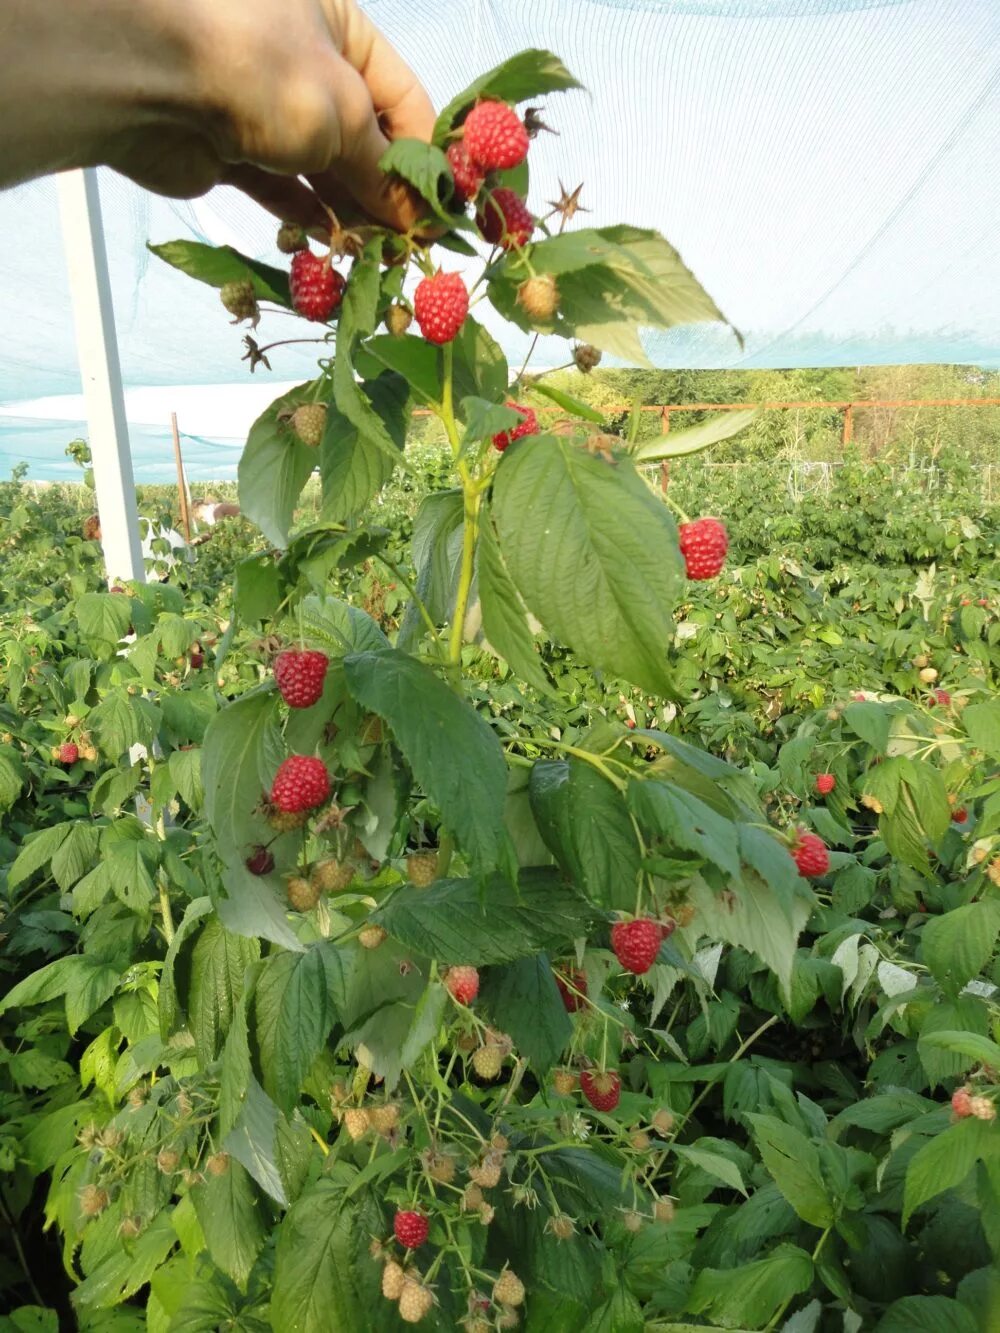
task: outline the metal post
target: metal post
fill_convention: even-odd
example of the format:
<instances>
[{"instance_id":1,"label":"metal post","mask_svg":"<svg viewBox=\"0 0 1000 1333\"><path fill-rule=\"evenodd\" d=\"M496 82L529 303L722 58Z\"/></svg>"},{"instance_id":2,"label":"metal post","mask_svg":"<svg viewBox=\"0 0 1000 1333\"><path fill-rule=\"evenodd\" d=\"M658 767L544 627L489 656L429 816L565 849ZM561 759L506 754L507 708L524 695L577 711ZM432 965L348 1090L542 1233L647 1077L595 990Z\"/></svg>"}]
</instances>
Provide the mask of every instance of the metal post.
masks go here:
<instances>
[{"instance_id":1,"label":"metal post","mask_svg":"<svg viewBox=\"0 0 1000 1333\"><path fill-rule=\"evenodd\" d=\"M134 485L96 171L88 169L63 173L57 180L63 239L75 324L77 352L86 410L106 570L109 584L118 579L145 581Z\"/></svg>"}]
</instances>

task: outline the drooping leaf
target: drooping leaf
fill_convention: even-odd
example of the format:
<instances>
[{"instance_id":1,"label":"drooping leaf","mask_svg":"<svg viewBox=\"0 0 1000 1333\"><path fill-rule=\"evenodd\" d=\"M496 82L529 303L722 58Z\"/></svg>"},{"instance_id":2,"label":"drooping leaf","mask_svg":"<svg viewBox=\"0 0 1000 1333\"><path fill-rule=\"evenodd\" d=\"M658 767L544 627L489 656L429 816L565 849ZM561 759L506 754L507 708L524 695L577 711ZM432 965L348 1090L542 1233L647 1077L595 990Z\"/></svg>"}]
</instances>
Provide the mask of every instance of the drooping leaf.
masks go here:
<instances>
[{"instance_id":1,"label":"drooping leaf","mask_svg":"<svg viewBox=\"0 0 1000 1333\"><path fill-rule=\"evenodd\" d=\"M219 1175L210 1170L204 1173L204 1181L191 1192L209 1253L216 1265L240 1286L244 1286L267 1237L267 1228L256 1190L248 1173L238 1160L230 1159L226 1170Z\"/></svg>"},{"instance_id":2,"label":"drooping leaf","mask_svg":"<svg viewBox=\"0 0 1000 1333\"><path fill-rule=\"evenodd\" d=\"M259 955L259 943L227 931L219 918L214 916L203 928L193 951L191 969L191 987L187 1005L190 1025L198 1055L203 1067L214 1061L227 1034L234 1010L243 992L245 970Z\"/></svg>"},{"instance_id":3,"label":"drooping leaf","mask_svg":"<svg viewBox=\"0 0 1000 1333\"><path fill-rule=\"evenodd\" d=\"M740 874L737 827L702 801L682 789L654 780L630 781L627 793L628 806L642 827L667 841L667 845L685 851L692 851L738 881Z\"/></svg>"},{"instance_id":4,"label":"drooping leaf","mask_svg":"<svg viewBox=\"0 0 1000 1333\"><path fill-rule=\"evenodd\" d=\"M542 953L498 967L490 968L483 977L478 1004L496 1027L510 1035L517 1049L540 1077L544 1077L557 1061L572 1036L572 1024L556 986L548 958Z\"/></svg>"},{"instance_id":5,"label":"drooping leaf","mask_svg":"<svg viewBox=\"0 0 1000 1333\"><path fill-rule=\"evenodd\" d=\"M817 1227L828 1227L834 1219L832 1200L821 1170L820 1157L816 1147L800 1130L770 1115L748 1114L746 1118L750 1122L755 1143L765 1166L781 1193L803 1220Z\"/></svg>"},{"instance_id":6,"label":"drooping leaf","mask_svg":"<svg viewBox=\"0 0 1000 1333\"><path fill-rule=\"evenodd\" d=\"M232 281L250 280L258 298L271 301L290 309L291 305L288 275L283 271L243 255L230 246L217 247L189 240L177 240L156 245L147 244L150 251L169 264L190 276L211 286L219 288Z\"/></svg>"},{"instance_id":7,"label":"drooping leaf","mask_svg":"<svg viewBox=\"0 0 1000 1333\"><path fill-rule=\"evenodd\" d=\"M641 851L624 795L588 762L573 756L568 763L568 805L569 829L582 886L591 900L600 906L627 911L634 910L641 859Z\"/></svg>"},{"instance_id":8,"label":"drooping leaf","mask_svg":"<svg viewBox=\"0 0 1000 1333\"><path fill-rule=\"evenodd\" d=\"M762 1259L732 1269L705 1268L698 1272L686 1308L694 1314L710 1313L716 1325L729 1329L762 1328L790 1298L808 1289L813 1279L813 1263L807 1251L783 1243Z\"/></svg>"},{"instance_id":9,"label":"drooping leaf","mask_svg":"<svg viewBox=\"0 0 1000 1333\"><path fill-rule=\"evenodd\" d=\"M694 427L679 431L672 431L657 439L642 442L636 450L634 456L637 462L647 463L692 455L730 438L746 428L757 415L757 409L751 408L745 410L722 413Z\"/></svg>"},{"instance_id":10,"label":"drooping leaf","mask_svg":"<svg viewBox=\"0 0 1000 1333\"><path fill-rule=\"evenodd\" d=\"M335 522L353 517L372 499L391 476L395 465L393 458L331 403L328 407L326 427L320 450L320 459L323 503L320 518L326 522ZM408 393L406 382L398 375L386 373L377 379L362 385L362 392L370 405L385 424L386 431L402 454L408 421L407 405Z\"/></svg>"},{"instance_id":11,"label":"drooping leaf","mask_svg":"<svg viewBox=\"0 0 1000 1333\"><path fill-rule=\"evenodd\" d=\"M361 1329L370 1325L369 1312L356 1283L357 1264L365 1241L351 1205L344 1202L342 1190L330 1179L320 1179L297 1200L286 1216L279 1231L270 1312L272 1326L301 1333L328 1333L332 1329Z\"/></svg>"},{"instance_id":12,"label":"drooping leaf","mask_svg":"<svg viewBox=\"0 0 1000 1333\"><path fill-rule=\"evenodd\" d=\"M313 401L313 384L302 384L276 399L257 419L251 427L238 467L239 496L242 514L258 526L268 541L280 548L286 547L299 495L317 463L317 451L304 444L285 417L302 404Z\"/></svg>"},{"instance_id":13,"label":"drooping leaf","mask_svg":"<svg viewBox=\"0 0 1000 1333\"><path fill-rule=\"evenodd\" d=\"M680 561L675 526L666 508L653 497L626 459L611 465L583 450L565 437L538 436L519 441L509 448L497 472L492 509L500 548L514 583L529 608L554 637L571 646L584 660L654 691L670 692L667 650L674 633L672 606L680 587Z\"/></svg>"},{"instance_id":14,"label":"drooping leaf","mask_svg":"<svg viewBox=\"0 0 1000 1333\"><path fill-rule=\"evenodd\" d=\"M929 1139L911 1158L906 1169L902 1218L904 1228L916 1209L945 1190L956 1187L964 1181L978 1160L1000 1156L1000 1148L991 1124L972 1117L961 1120Z\"/></svg>"},{"instance_id":15,"label":"drooping leaf","mask_svg":"<svg viewBox=\"0 0 1000 1333\"><path fill-rule=\"evenodd\" d=\"M485 503L480 514L480 532L477 553L478 584L485 636L491 646L507 661L515 675L544 694L552 696L553 690L535 647L534 636L529 625L526 611L508 570L497 540L491 510Z\"/></svg>"},{"instance_id":16,"label":"drooping leaf","mask_svg":"<svg viewBox=\"0 0 1000 1333\"><path fill-rule=\"evenodd\" d=\"M921 950L923 958L937 981L949 992L956 993L980 974L992 957L1000 929L1000 899L987 898L954 909L930 920L921 932Z\"/></svg>"},{"instance_id":17,"label":"drooping leaf","mask_svg":"<svg viewBox=\"0 0 1000 1333\"><path fill-rule=\"evenodd\" d=\"M379 167L383 172L396 174L409 183L429 206L433 214L453 227L461 225L464 220L460 215L450 214L441 203L450 196L453 186L451 170L445 155L440 147L415 139L400 138L394 141L380 159Z\"/></svg>"},{"instance_id":18,"label":"drooping leaf","mask_svg":"<svg viewBox=\"0 0 1000 1333\"><path fill-rule=\"evenodd\" d=\"M756 954L776 975L786 995L790 988L798 937L810 915L810 904L802 899L796 899L789 911L779 894L755 873L744 871L740 884L724 894L718 896L698 876L691 884L690 899L697 912L702 931L710 938L731 943Z\"/></svg>"},{"instance_id":19,"label":"drooping leaf","mask_svg":"<svg viewBox=\"0 0 1000 1333\"><path fill-rule=\"evenodd\" d=\"M268 959L257 980L254 1001L265 1090L283 1110L291 1110L297 1103L303 1080L326 1042L336 1017L327 972L327 959L330 954L331 966L337 966L338 955L328 945L318 944L301 953L277 953Z\"/></svg>"},{"instance_id":20,"label":"drooping leaf","mask_svg":"<svg viewBox=\"0 0 1000 1333\"><path fill-rule=\"evenodd\" d=\"M270 833L264 819L254 814L264 792L266 776L263 770L263 754L265 739L274 723L276 696L268 691L248 693L219 712L208 727L202 752L201 772L204 791L204 808L224 858L247 856L252 845L269 840Z\"/></svg>"}]
</instances>

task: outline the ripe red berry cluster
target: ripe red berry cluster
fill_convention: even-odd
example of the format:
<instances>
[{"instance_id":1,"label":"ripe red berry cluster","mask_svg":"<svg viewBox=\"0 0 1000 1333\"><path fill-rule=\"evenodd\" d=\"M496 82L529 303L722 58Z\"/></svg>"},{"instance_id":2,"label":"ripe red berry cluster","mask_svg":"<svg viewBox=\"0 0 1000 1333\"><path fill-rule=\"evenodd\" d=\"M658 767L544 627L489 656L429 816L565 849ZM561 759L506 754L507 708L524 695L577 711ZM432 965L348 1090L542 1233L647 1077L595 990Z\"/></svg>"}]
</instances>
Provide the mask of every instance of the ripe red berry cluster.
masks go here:
<instances>
[{"instance_id":1,"label":"ripe red berry cluster","mask_svg":"<svg viewBox=\"0 0 1000 1333\"><path fill-rule=\"evenodd\" d=\"M309 250L301 250L293 255L290 270L290 289L293 307L300 315L317 322L326 322L340 305L346 285L344 278L330 266L329 259L325 260Z\"/></svg>"},{"instance_id":2,"label":"ripe red berry cluster","mask_svg":"<svg viewBox=\"0 0 1000 1333\"><path fill-rule=\"evenodd\" d=\"M663 931L659 923L649 918L639 918L634 920L615 924L611 931L611 946L618 960L625 969L637 975L645 974L656 960L663 937Z\"/></svg>"},{"instance_id":3,"label":"ripe red berry cluster","mask_svg":"<svg viewBox=\"0 0 1000 1333\"><path fill-rule=\"evenodd\" d=\"M585 1069L580 1075L580 1088L587 1100L594 1109L603 1112L609 1112L616 1108L620 1099L621 1082L617 1071L599 1072Z\"/></svg>"},{"instance_id":4,"label":"ripe red berry cluster","mask_svg":"<svg viewBox=\"0 0 1000 1333\"><path fill-rule=\"evenodd\" d=\"M396 1212L393 1223L394 1234L398 1242L406 1248L411 1249L417 1248L426 1241L429 1230L428 1219L418 1212L410 1210L401 1210Z\"/></svg>"},{"instance_id":5,"label":"ripe red berry cluster","mask_svg":"<svg viewBox=\"0 0 1000 1333\"><path fill-rule=\"evenodd\" d=\"M810 832L799 831L791 850L791 854L801 876L808 878L816 878L825 875L829 869L829 856L827 847L819 836Z\"/></svg>"},{"instance_id":6,"label":"ripe red berry cluster","mask_svg":"<svg viewBox=\"0 0 1000 1333\"><path fill-rule=\"evenodd\" d=\"M529 138L525 125L512 106L498 101L484 101L477 104L468 114L464 123L462 141L470 162L484 172L510 169L523 162L528 152Z\"/></svg>"},{"instance_id":7,"label":"ripe red berry cluster","mask_svg":"<svg viewBox=\"0 0 1000 1333\"><path fill-rule=\"evenodd\" d=\"M456 202L463 204L475 199L483 185L485 179L483 171L471 159L463 141L455 141L448 148L446 154L454 178Z\"/></svg>"},{"instance_id":8,"label":"ripe red berry cluster","mask_svg":"<svg viewBox=\"0 0 1000 1333\"><path fill-rule=\"evenodd\" d=\"M716 518L706 517L679 525L679 546L685 561L687 577L692 580L704 580L716 577L723 567L728 549L728 533L723 523Z\"/></svg>"},{"instance_id":9,"label":"ripe red berry cluster","mask_svg":"<svg viewBox=\"0 0 1000 1333\"><path fill-rule=\"evenodd\" d=\"M464 1005L470 1005L477 995L479 990L479 972L474 966L459 965L450 967L445 977L445 983L448 990L455 1000Z\"/></svg>"},{"instance_id":10,"label":"ripe red berry cluster","mask_svg":"<svg viewBox=\"0 0 1000 1333\"><path fill-rule=\"evenodd\" d=\"M273 855L266 846L258 845L245 862L246 869L255 876L261 876L269 874L274 869L275 863Z\"/></svg>"},{"instance_id":11,"label":"ripe red berry cluster","mask_svg":"<svg viewBox=\"0 0 1000 1333\"><path fill-rule=\"evenodd\" d=\"M283 700L291 707L299 709L309 707L316 703L322 695L328 664L328 657L323 653L315 650L297 649L287 649L280 653L274 663L274 676Z\"/></svg>"},{"instance_id":12,"label":"ripe red berry cluster","mask_svg":"<svg viewBox=\"0 0 1000 1333\"><path fill-rule=\"evenodd\" d=\"M521 414L522 421L507 431L496 433L492 438L492 443L498 451L503 452L513 441L532 435L538 434L539 428L536 413L530 407L524 406L512 401L508 401L506 406Z\"/></svg>"},{"instance_id":13,"label":"ripe red berry cluster","mask_svg":"<svg viewBox=\"0 0 1000 1333\"><path fill-rule=\"evenodd\" d=\"M453 340L459 332L468 313L469 303L468 292L460 274L440 272L432 276L423 278L415 290L413 303L415 317L423 336L429 341L438 345L443 345Z\"/></svg>"},{"instance_id":14,"label":"ripe red berry cluster","mask_svg":"<svg viewBox=\"0 0 1000 1333\"><path fill-rule=\"evenodd\" d=\"M835 789L836 784L836 780L834 775L830 773L819 773L815 779L815 789L818 794L823 795L827 795Z\"/></svg>"},{"instance_id":15,"label":"ripe red berry cluster","mask_svg":"<svg viewBox=\"0 0 1000 1333\"><path fill-rule=\"evenodd\" d=\"M477 216L477 224L486 240L506 250L525 245L534 231L535 220L524 201L515 191L505 187L500 187L490 192Z\"/></svg>"},{"instance_id":16,"label":"ripe red berry cluster","mask_svg":"<svg viewBox=\"0 0 1000 1333\"><path fill-rule=\"evenodd\" d=\"M317 808L326 801L330 793L330 777L325 765L318 757L294 755L281 762L273 781L270 793L270 803L283 813L296 813Z\"/></svg>"},{"instance_id":17,"label":"ripe red berry cluster","mask_svg":"<svg viewBox=\"0 0 1000 1333\"><path fill-rule=\"evenodd\" d=\"M65 765L69 766L75 763L79 756L79 746L74 742L63 742L59 748L59 762Z\"/></svg>"},{"instance_id":18,"label":"ripe red berry cluster","mask_svg":"<svg viewBox=\"0 0 1000 1333\"><path fill-rule=\"evenodd\" d=\"M588 991L588 985L586 976L582 971L574 970L569 975L569 984L556 972L555 977L556 985L562 999L566 1011L570 1013L577 1012L584 1004Z\"/></svg>"}]
</instances>

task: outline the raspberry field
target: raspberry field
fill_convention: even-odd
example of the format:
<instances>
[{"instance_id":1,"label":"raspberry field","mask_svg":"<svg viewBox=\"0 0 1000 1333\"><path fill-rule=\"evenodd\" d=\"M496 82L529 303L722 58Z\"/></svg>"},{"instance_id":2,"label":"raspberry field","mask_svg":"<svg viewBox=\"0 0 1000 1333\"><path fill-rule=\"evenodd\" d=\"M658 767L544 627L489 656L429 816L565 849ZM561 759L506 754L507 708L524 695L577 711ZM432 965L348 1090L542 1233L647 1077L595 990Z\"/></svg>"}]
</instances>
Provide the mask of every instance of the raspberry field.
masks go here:
<instances>
[{"instance_id":1,"label":"raspberry field","mask_svg":"<svg viewBox=\"0 0 1000 1333\"><path fill-rule=\"evenodd\" d=\"M242 511L163 581L107 588L99 546L78 536L94 503L86 490L0 485L5 574L0 596L0 1277L1 1329L184 1332L403 1328L605 1333L715 1329L832 1333L968 1333L1000 1327L1000 966L1000 633L999 508L985 497L981 466L927 451L900 468L847 453L819 480L758 445L752 413L661 435L638 410L619 411L623 373L595 369L601 350L627 361L639 327L721 315L663 237L631 227L582 228L568 198L542 221L527 209L530 139L512 105L573 86L554 56L528 53L485 77L442 113L436 144L396 143L386 164L422 192L444 238L438 249L377 230L334 236L329 257L283 227L289 272L187 242L154 247L255 329L271 305L296 310L321 342L316 378L278 399L252 427L239 472ZM519 373L477 318L476 292L519 327L567 338L568 373ZM453 271L462 248L487 255L478 278ZM655 403L671 390L665 376L634 390ZM142 496L144 514L170 504L165 490Z\"/></svg>"}]
</instances>

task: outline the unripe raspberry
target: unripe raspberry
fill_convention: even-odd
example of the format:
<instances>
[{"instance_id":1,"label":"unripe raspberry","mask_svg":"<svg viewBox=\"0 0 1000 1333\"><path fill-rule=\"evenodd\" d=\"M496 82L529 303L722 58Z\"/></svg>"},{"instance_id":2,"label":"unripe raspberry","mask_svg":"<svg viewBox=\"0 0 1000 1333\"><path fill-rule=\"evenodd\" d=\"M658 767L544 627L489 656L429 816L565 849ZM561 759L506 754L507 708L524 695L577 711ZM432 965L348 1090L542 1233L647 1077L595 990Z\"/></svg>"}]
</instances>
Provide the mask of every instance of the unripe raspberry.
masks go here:
<instances>
[{"instance_id":1,"label":"unripe raspberry","mask_svg":"<svg viewBox=\"0 0 1000 1333\"><path fill-rule=\"evenodd\" d=\"M381 1280L381 1290L384 1297L394 1301L398 1300L402 1292L405 1278L404 1269L394 1260L388 1259L384 1267Z\"/></svg>"},{"instance_id":2,"label":"unripe raspberry","mask_svg":"<svg viewBox=\"0 0 1000 1333\"><path fill-rule=\"evenodd\" d=\"M643 1131L635 1131L630 1134L629 1139L630 1145L636 1152L645 1152L650 1149L652 1141L649 1135Z\"/></svg>"},{"instance_id":3,"label":"unripe raspberry","mask_svg":"<svg viewBox=\"0 0 1000 1333\"><path fill-rule=\"evenodd\" d=\"M573 358L578 370L585 374L590 373L600 362L602 358L602 352L594 346L587 344L580 344L573 348Z\"/></svg>"},{"instance_id":4,"label":"unripe raspberry","mask_svg":"<svg viewBox=\"0 0 1000 1333\"><path fill-rule=\"evenodd\" d=\"M81 1189L78 1197L80 1212L83 1217L90 1218L97 1216L106 1209L110 1201L107 1190L95 1184L88 1184Z\"/></svg>"},{"instance_id":5,"label":"unripe raspberry","mask_svg":"<svg viewBox=\"0 0 1000 1333\"><path fill-rule=\"evenodd\" d=\"M473 1052L472 1061L473 1067L477 1075L484 1080L491 1081L497 1078L500 1074L503 1062L499 1051L494 1046L480 1046Z\"/></svg>"},{"instance_id":6,"label":"unripe raspberry","mask_svg":"<svg viewBox=\"0 0 1000 1333\"><path fill-rule=\"evenodd\" d=\"M653 1129L662 1136L668 1135L672 1132L675 1122L675 1118L671 1112L664 1108L660 1108L653 1115L650 1122Z\"/></svg>"},{"instance_id":7,"label":"unripe raspberry","mask_svg":"<svg viewBox=\"0 0 1000 1333\"><path fill-rule=\"evenodd\" d=\"M655 1202L653 1213L654 1220L661 1223L669 1223L674 1219L676 1212L675 1206L671 1200L667 1199L660 1199Z\"/></svg>"},{"instance_id":8,"label":"unripe raspberry","mask_svg":"<svg viewBox=\"0 0 1000 1333\"><path fill-rule=\"evenodd\" d=\"M259 322L260 310L253 285L250 280L236 280L224 284L220 291L220 298L224 307L234 318L233 322L238 323L244 320L250 320L254 326Z\"/></svg>"},{"instance_id":9,"label":"unripe raspberry","mask_svg":"<svg viewBox=\"0 0 1000 1333\"><path fill-rule=\"evenodd\" d=\"M475 1211L479 1209L485 1201L482 1189L476 1182L466 1187L463 1194L462 1205L463 1210L470 1211Z\"/></svg>"},{"instance_id":10,"label":"unripe raspberry","mask_svg":"<svg viewBox=\"0 0 1000 1333\"><path fill-rule=\"evenodd\" d=\"M448 1184L455 1180L456 1170L455 1158L450 1154L428 1150L421 1155L421 1160L424 1170L431 1179L437 1182Z\"/></svg>"},{"instance_id":11,"label":"unripe raspberry","mask_svg":"<svg viewBox=\"0 0 1000 1333\"><path fill-rule=\"evenodd\" d=\"M698 581L714 578L723 567L728 549L728 535L724 524L716 518L704 517L691 522L681 524L679 528L679 547L685 562L687 578Z\"/></svg>"},{"instance_id":12,"label":"unripe raspberry","mask_svg":"<svg viewBox=\"0 0 1000 1333\"><path fill-rule=\"evenodd\" d=\"M288 879L286 886L286 892L288 901L293 910L304 913L313 910L316 906L320 897L320 889L309 880L301 876L293 876Z\"/></svg>"},{"instance_id":13,"label":"unripe raspberry","mask_svg":"<svg viewBox=\"0 0 1000 1333\"><path fill-rule=\"evenodd\" d=\"M622 1220L626 1230L633 1233L637 1233L642 1228L643 1220L642 1215L632 1210L628 1210L623 1215Z\"/></svg>"},{"instance_id":14,"label":"unripe raspberry","mask_svg":"<svg viewBox=\"0 0 1000 1333\"><path fill-rule=\"evenodd\" d=\"M673 909L673 916L677 926L683 929L691 924L696 914L696 909L691 903L679 903Z\"/></svg>"},{"instance_id":15,"label":"unripe raspberry","mask_svg":"<svg viewBox=\"0 0 1000 1333\"><path fill-rule=\"evenodd\" d=\"M963 1087L956 1090L953 1094L951 1100L951 1105L955 1115L960 1118L964 1118L972 1115L972 1098L968 1088Z\"/></svg>"},{"instance_id":16,"label":"unripe raspberry","mask_svg":"<svg viewBox=\"0 0 1000 1333\"><path fill-rule=\"evenodd\" d=\"M370 1125L370 1117L367 1109L354 1107L343 1111L343 1124L350 1138L355 1141L359 1140L368 1132Z\"/></svg>"},{"instance_id":17,"label":"unripe raspberry","mask_svg":"<svg viewBox=\"0 0 1000 1333\"><path fill-rule=\"evenodd\" d=\"M502 1173L502 1161L494 1154L487 1154L482 1161L469 1168L468 1175L475 1185L485 1189L493 1188L499 1183Z\"/></svg>"},{"instance_id":18,"label":"unripe raspberry","mask_svg":"<svg viewBox=\"0 0 1000 1333\"><path fill-rule=\"evenodd\" d=\"M410 327L413 317L410 311L400 303L393 303L386 312L385 321L388 332L395 337L402 337Z\"/></svg>"},{"instance_id":19,"label":"unripe raspberry","mask_svg":"<svg viewBox=\"0 0 1000 1333\"><path fill-rule=\"evenodd\" d=\"M419 888L429 887L437 878L439 861L437 851L413 852L408 855L406 860L407 876L410 883Z\"/></svg>"},{"instance_id":20,"label":"unripe raspberry","mask_svg":"<svg viewBox=\"0 0 1000 1333\"><path fill-rule=\"evenodd\" d=\"M306 403L297 407L291 417L292 427L301 442L311 448L317 448L322 441L326 426L327 408L323 403Z\"/></svg>"},{"instance_id":21,"label":"unripe raspberry","mask_svg":"<svg viewBox=\"0 0 1000 1333\"><path fill-rule=\"evenodd\" d=\"M495 1303L515 1307L521 1305L525 1298L525 1289L523 1283L512 1270L506 1267L495 1282L492 1295Z\"/></svg>"},{"instance_id":22,"label":"unripe raspberry","mask_svg":"<svg viewBox=\"0 0 1000 1333\"><path fill-rule=\"evenodd\" d=\"M141 1234L142 1228L142 1217L134 1214L124 1217L119 1226L119 1233L123 1239L129 1240L137 1238Z\"/></svg>"},{"instance_id":23,"label":"unripe raspberry","mask_svg":"<svg viewBox=\"0 0 1000 1333\"><path fill-rule=\"evenodd\" d=\"M312 871L312 879L314 883L321 891L329 893L343 891L353 882L356 872L354 865L348 862L342 862L335 859L327 859L317 864Z\"/></svg>"},{"instance_id":24,"label":"unripe raspberry","mask_svg":"<svg viewBox=\"0 0 1000 1333\"><path fill-rule=\"evenodd\" d=\"M302 316L315 322L326 322L340 305L346 285L344 278L330 266L329 257L325 260L306 249L293 254L290 272L290 287L293 309Z\"/></svg>"},{"instance_id":25,"label":"unripe raspberry","mask_svg":"<svg viewBox=\"0 0 1000 1333\"><path fill-rule=\"evenodd\" d=\"M359 944L364 948L370 950L378 948L388 936L384 928L376 924L369 924L362 928L358 936Z\"/></svg>"},{"instance_id":26,"label":"unripe raspberry","mask_svg":"<svg viewBox=\"0 0 1000 1333\"><path fill-rule=\"evenodd\" d=\"M994 1104L991 1099L985 1096L975 1096L970 1099L969 1108L972 1116L981 1120L992 1121L996 1119L997 1112Z\"/></svg>"},{"instance_id":27,"label":"unripe raspberry","mask_svg":"<svg viewBox=\"0 0 1000 1333\"><path fill-rule=\"evenodd\" d=\"M525 280L518 289L517 301L531 319L542 321L550 321L557 311L559 295L555 279L550 274L544 274Z\"/></svg>"},{"instance_id":28,"label":"unripe raspberry","mask_svg":"<svg viewBox=\"0 0 1000 1333\"><path fill-rule=\"evenodd\" d=\"M398 1126L400 1117L398 1104L390 1103L369 1107L368 1112L370 1123L377 1133L383 1136L388 1136Z\"/></svg>"},{"instance_id":29,"label":"unripe raspberry","mask_svg":"<svg viewBox=\"0 0 1000 1333\"><path fill-rule=\"evenodd\" d=\"M553 1074L553 1088L558 1095L565 1096L571 1095L577 1090L577 1075L570 1070L560 1069Z\"/></svg>"},{"instance_id":30,"label":"unripe raspberry","mask_svg":"<svg viewBox=\"0 0 1000 1333\"><path fill-rule=\"evenodd\" d=\"M308 239L304 230L300 225L293 223L283 223L278 230L276 241L277 248L282 254L291 255L308 248Z\"/></svg>"},{"instance_id":31,"label":"unripe raspberry","mask_svg":"<svg viewBox=\"0 0 1000 1333\"><path fill-rule=\"evenodd\" d=\"M552 1216L546 1224L546 1229L559 1240L566 1240L571 1239L575 1232L575 1226L573 1220L568 1215L559 1213Z\"/></svg>"},{"instance_id":32,"label":"unripe raspberry","mask_svg":"<svg viewBox=\"0 0 1000 1333\"><path fill-rule=\"evenodd\" d=\"M418 1323L429 1314L434 1304L434 1298L431 1289L415 1278L406 1276L399 1301L399 1313L402 1320L408 1323Z\"/></svg>"},{"instance_id":33,"label":"unripe raspberry","mask_svg":"<svg viewBox=\"0 0 1000 1333\"><path fill-rule=\"evenodd\" d=\"M456 1001L464 1005L469 1005L475 1000L479 990L479 974L477 968L470 966L454 966L448 969L445 978L445 984L449 992Z\"/></svg>"},{"instance_id":34,"label":"unripe raspberry","mask_svg":"<svg viewBox=\"0 0 1000 1333\"><path fill-rule=\"evenodd\" d=\"M161 1149L156 1158L156 1165L161 1174L168 1175L174 1173L177 1169L180 1163L180 1154L174 1150L168 1149Z\"/></svg>"},{"instance_id":35,"label":"unripe raspberry","mask_svg":"<svg viewBox=\"0 0 1000 1333\"><path fill-rule=\"evenodd\" d=\"M836 784L836 780L833 774L824 772L817 775L815 779L815 790L820 795L826 795L832 792L835 788Z\"/></svg>"},{"instance_id":36,"label":"unripe raspberry","mask_svg":"<svg viewBox=\"0 0 1000 1333\"><path fill-rule=\"evenodd\" d=\"M471 161L467 149L462 141L455 141L447 148L446 155L451 170L455 186L453 200L455 205L462 206L476 198L484 183L484 172Z\"/></svg>"},{"instance_id":37,"label":"unripe raspberry","mask_svg":"<svg viewBox=\"0 0 1000 1333\"><path fill-rule=\"evenodd\" d=\"M230 1155L224 1151L220 1151L210 1155L206 1162L206 1169L211 1176L218 1177L222 1177L228 1173L230 1165Z\"/></svg>"},{"instance_id":38,"label":"unripe raspberry","mask_svg":"<svg viewBox=\"0 0 1000 1333\"><path fill-rule=\"evenodd\" d=\"M498 1330L506 1330L518 1327L520 1322L520 1316L518 1310L512 1307L501 1307L501 1311L496 1320L496 1326Z\"/></svg>"},{"instance_id":39,"label":"unripe raspberry","mask_svg":"<svg viewBox=\"0 0 1000 1333\"><path fill-rule=\"evenodd\" d=\"M440 272L430 277L425 277L418 285L414 294L414 313L423 338L437 345L442 345L451 341L458 335L468 313L468 292L460 274Z\"/></svg>"},{"instance_id":40,"label":"unripe raspberry","mask_svg":"<svg viewBox=\"0 0 1000 1333\"><path fill-rule=\"evenodd\" d=\"M535 227L535 220L522 199L511 189L500 187L490 192L486 197L476 220L483 237L489 242L506 250L524 246L530 239Z\"/></svg>"},{"instance_id":41,"label":"unripe raspberry","mask_svg":"<svg viewBox=\"0 0 1000 1333\"><path fill-rule=\"evenodd\" d=\"M928 666L923 668L919 672L919 677L922 682L927 683L932 683L938 679L938 673L935 668Z\"/></svg>"},{"instance_id":42,"label":"unripe raspberry","mask_svg":"<svg viewBox=\"0 0 1000 1333\"><path fill-rule=\"evenodd\" d=\"M484 101L477 104L468 114L463 126L463 142L470 161L485 171L506 170L519 165L526 157L529 145L529 137L523 122L512 107L501 101Z\"/></svg>"}]
</instances>

